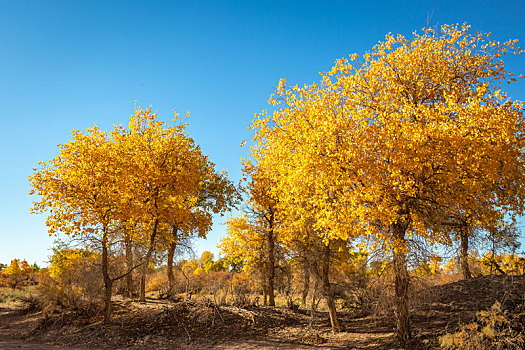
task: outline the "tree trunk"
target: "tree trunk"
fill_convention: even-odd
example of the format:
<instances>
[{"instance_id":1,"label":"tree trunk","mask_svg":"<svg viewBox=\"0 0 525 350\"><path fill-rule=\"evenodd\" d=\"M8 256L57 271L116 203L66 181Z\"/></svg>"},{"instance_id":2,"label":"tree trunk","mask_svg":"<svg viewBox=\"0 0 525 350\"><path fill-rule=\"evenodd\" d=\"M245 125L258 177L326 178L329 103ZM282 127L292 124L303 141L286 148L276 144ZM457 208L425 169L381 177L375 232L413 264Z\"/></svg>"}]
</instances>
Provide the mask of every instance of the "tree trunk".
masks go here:
<instances>
[{"instance_id":1,"label":"tree trunk","mask_svg":"<svg viewBox=\"0 0 525 350\"><path fill-rule=\"evenodd\" d=\"M323 254L321 272L321 276L322 288L324 296L326 300L329 311L330 320L332 328L332 333L337 333L341 331L341 328L337 316L336 309L330 282L329 280L330 258L331 249L330 251L330 244L325 245Z\"/></svg>"},{"instance_id":2,"label":"tree trunk","mask_svg":"<svg viewBox=\"0 0 525 350\"><path fill-rule=\"evenodd\" d=\"M268 237L268 245L269 249L268 256L268 290L269 306L274 307L275 305L274 285L275 275L275 250L274 227L274 215L272 210L270 210L270 215Z\"/></svg>"},{"instance_id":3,"label":"tree trunk","mask_svg":"<svg viewBox=\"0 0 525 350\"><path fill-rule=\"evenodd\" d=\"M169 297L173 296L174 289L175 279L173 271L173 265L174 255L176 247L177 244L175 242L171 242L169 246L167 260L167 266L168 288L168 295Z\"/></svg>"},{"instance_id":4,"label":"tree trunk","mask_svg":"<svg viewBox=\"0 0 525 350\"><path fill-rule=\"evenodd\" d=\"M187 301L191 298L191 295L189 295L190 285L189 277L188 277L184 271L184 266L181 267L181 272L185 279L185 296L184 300Z\"/></svg>"},{"instance_id":5,"label":"tree trunk","mask_svg":"<svg viewBox=\"0 0 525 350\"><path fill-rule=\"evenodd\" d=\"M302 303L306 309L306 300L308 295L310 282L310 273L309 268L306 263L304 269L304 279L302 295Z\"/></svg>"},{"instance_id":6,"label":"tree trunk","mask_svg":"<svg viewBox=\"0 0 525 350\"><path fill-rule=\"evenodd\" d=\"M125 237L125 250L126 266L129 272L133 267L133 259L132 244L131 237L126 232ZM133 272L130 272L126 277L126 296L130 298L134 297L133 296Z\"/></svg>"},{"instance_id":7,"label":"tree trunk","mask_svg":"<svg viewBox=\"0 0 525 350\"><path fill-rule=\"evenodd\" d=\"M460 253L460 263L462 272L464 279L471 279L472 277L468 262L469 246L469 229L466 223L460 227L460 236L461 240Z\"/></svg>"},{"instance_id":8,"label":"tree trunk","mask_svg":"<svg viewBox=\"0 0 525 350\"><path fill-rule=\"evenodd\" d=\"M158 219L155 219L154 224L153 231L150 237L150 240L148 250L144 260L144 264L142 268L141 278L140 289L139 301L144 302L145 300L146 278L147 271L149 266L149 263L155 247L155 240L157 232L158 224Z\"/></svg>"},{"instance_id":9,"label":"tree trunk","mask_svg":"<svg viewBox=\"0 0 525 350\"><path fill-rule=\"evenodd\" d=\"M104 324L108 324L110 322L112 309L111 301L112 293L112 287L113 281L110 277L109 272L108 247L108 237L107 228L105 227L103 228L102 247L102 272L104 281L105 293L105 305L104 320Z\"/></svg>"},{"instance_id":10,"label":"tree trunk","mask_svg":"<svg viewBox=\"0 0 525 350\"><path fill-rule=\"evenodd\" d=\"M393 261L395 278L396 316L397 339L400 345L404 347L411 336L410 332L410 328L408 308L409 294L408 296L409 286L409 276L407 268L407 263L405 250L405 236L407 228L407 224L402 222L403 219L397 219L399 220L392 225L392 232L394 237L394 241L396 245L393 255Z\"/></svg>"},{"instance_id":11,"label":"tree trunk","mask_svg":"<svg viewBox=\"0 0 525 350\"><path fill-rule=\"evenodd\" d=\"M315 310L316 306L316 296L318 289L318 278L314 278L314 284L311 297L311 309L312 311Z\"/></svg>"},{"instance_id":12,"label":"tree trunk","mask_svg":"<svg viewBox=\"0 0 525 350\"><path fill-rule=\"evenodd\" d=\"M264 284L263 282L262 290L263 288L263 303L265 307L268 306L268 287L265 282Z\"/></svg>"}]
</instances>

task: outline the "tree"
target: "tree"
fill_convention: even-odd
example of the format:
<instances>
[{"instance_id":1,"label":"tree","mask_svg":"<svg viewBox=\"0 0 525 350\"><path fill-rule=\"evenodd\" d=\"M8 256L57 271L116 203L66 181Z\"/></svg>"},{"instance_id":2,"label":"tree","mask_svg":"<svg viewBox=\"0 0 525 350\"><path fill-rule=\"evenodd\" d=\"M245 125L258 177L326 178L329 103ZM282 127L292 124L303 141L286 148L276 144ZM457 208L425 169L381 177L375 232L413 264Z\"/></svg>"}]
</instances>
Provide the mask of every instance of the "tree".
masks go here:
<instances>
[{"instance_id":1,"label":"tree","mask_svg":"<svg viewBox=\"0 0 525 350\"><path fill-rule=\"evenodd\" d=\"M22 271L20 267L20 260L18 259L13 259L9 265L4 269L3 273L7 275L18 275L22 273Z\"/></svg>"},{"instance_id":2,"label":"tree","mask_svg":"<svg viewBox=\"0 0 525 350\"><path fill-rule=\"evenodd\" d=\"M60 151L58 156L48 162L40 162L42 169L34 173L30 178L32 189L30 194L37 193L40 197L40 201L35 201L31 213L42 213L47 212L46 225L50 234L61 232L67 235L91 235L97 238L102 252L102 274L104 278L105 292L105 322L109 322L111 314L111 303L112 287L115 280L109 273L109 248L119 216L118 205L120 193L118 184L121 165L115 145L109 138L107 134L95 126L83 133L77 130L73 130L73 139L69 142L59 146Z\"/></svg>"},{"instance_id":3,"label":"tree","mask_svg":"<svg viewBox=\"0 0 525 350\"><path fill-rule=\"evenodd\" d=\"M262 113L252 124L258 144L253 153L257 159L280 158L272 163L279 171L293 162L294 168L288 167L281 183L281 192L293 195L296 189L310 188L316 208L314 226L334 238L348 239L360 235L374 235L387 243L392 251L395 282L397 338L402 347L410 337L408 306L409 275L407 270L408 236L417 235L432 242L450 243L451 238L446 230L436 230L434 224L436 216L451 214L456 207L466 211L473 202L476 207L493 208L507 213L520 212L523 207L522 183L524 179L522 150L524 145L523 122L523 103L509 100L500 85L515 81L513 74L505 72L503 58L507 52L521 53L512 40L503 44L489 40L490 35L481 33L468 34L469 27L443 26L438 31L426 29L409 40L402 36L388 35L357 63L358 54L337 61L331 71L323 75L321 83L289 88L283 79L276 90L277 98L271 98L270 103L282 106L272 114Z\"/></svg>"},{"instance_id":4,"label":"tree","mask_svg":"<svg viewBox=\"0 0 525 350\"><path fill-rule=\"evenodd\" d=\"M7 277L5 281L11 288L15 289L19 286L24 284L31 280L31 274L37 271L32 266L28 264L26 260L13 259L10 264L0 271L0 273Z\"/></svg>"},{"instance_id":5,"label":"tree","mask_svg":"<svg viewBox=\"0 0 525 350\"><path fill-rule=\"evenodd\" d=\"M226 172L218 173L210 171L198 193L198 200L191 210L190 214L186 218L182 217L177 218L172 222L171 233L168 237L167 273L169 284L169 294L171 294L174 285L173 262L176 249L178 245L187 248L188 238L194 235L201 237L206 237L206 233L211 229L212 219L212 214L220 214L232 207L236 206L240 198L237 190L227 178Z\"/></svg>"},{"instance_id":6,"label":"tree","mask_svg":"<svg viewBox=\"0 0 525 350\"><path fill-rule=\"evenodd\" d=\"M226 236L222 238L219 247L226 259L234 265L242 265L245 272L260 281L264 296L264 305L275 306L275 301L271 296L269 274L270 267L269 250L267 235L267 231L260 221L250 219L246 214L242 216L230 218L227 222Z\"/></svg>"},{"instance_id":7,"label":"tree","mask_svg":"<svg viewBox=\"0 0 525 350\"><path fill-rule=\"evenodd\" d=\"M59 156L46 163L40 162L42 169L38 170L30 177L32 187L31 194L37 193L41 200L35 201L31 212L48 214L46 222L50 234L60 232L72 236L89 236L96 240L100 248L105 289L105 323L110 321L112 287L114 282L130 274L135 268L142 266L141 300L145 299L145 274L155 247L156 239L159 230L176 222L186 222L195 217L195 211L200 210L207 221L207 227L211 226L211 213L222 213L235 201L228 196L236 189L227 179L225 173L216 174L213 165L194 142L185 132L185 124L180 124L180 119L176 114L171 123L158 121L150 109L136 108L126 128L117 125L109 134L95 126L83 132L74 130L72 141L60 146ZM144 259L120 275L111 277L109 268L111 256L110 247L122 238L128 241L146 241L147 249ZM213 200L202 200L201 193L212 187L217 191Z\"/></svg>"},{"instance_id":8,"label":"tree","mask_svg":"<svg viewBox=\"0 0 525 350\"><path fill-rule=\"evenodd\" d=\"M170 124L158 120L150 108L145 110L137 108L126 129L120 128L114 131L113 136L122 151L120 156L124 163L122 177L130 180L120 190L129 199L123 211L127 222L137 222L141 224L141 232L148 243L141 276L140 300L145 301L145 284L146 270L154 250L158 232L171 236L174 242L180 227L187 233L197 231L200 236L204 237L206 232L211 228L212 214L220 214L235 204L235 187L227 180L226 173L217 173L208 158L185 132L186 124L179 124L180 118L176 115Z\"/></svg>"}]
</instances>

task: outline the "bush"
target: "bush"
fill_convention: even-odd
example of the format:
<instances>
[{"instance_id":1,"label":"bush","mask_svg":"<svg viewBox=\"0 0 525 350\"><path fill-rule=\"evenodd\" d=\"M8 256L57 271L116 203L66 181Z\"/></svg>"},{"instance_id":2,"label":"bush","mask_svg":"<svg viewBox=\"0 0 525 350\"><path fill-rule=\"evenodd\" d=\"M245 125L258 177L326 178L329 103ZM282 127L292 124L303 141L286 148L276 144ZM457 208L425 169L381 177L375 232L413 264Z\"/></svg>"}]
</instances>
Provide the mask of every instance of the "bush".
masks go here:
<instances>
[{"instance_id":1,"label":"bush","mask_svg":"<svg viewBox=\"0 0 525 350\"><path fill-rule=\"evenodd\" d=\"M37 290L42 309L46 312L52 312L58 308L62 308L80 310L90 313L98 312L101 308L104 288L100 272L96 264L98 260L98 255L81 249L55 249L51 261L51 266L47 272L42 273Z\"/></svg>"},{"instance_id":2,"label":"bush","mask_svg":"<svg viewBox=\"0 0 525 350\"><path fill-rule=\"evenodd\" d=\"M500 349L523 349L525 345L525 336L523 333L523 320L509 315L503 310L500 303L496 302L490 310L478 312L476 322L462 326L459 332L446 334L439 339L440 345L442 349L477 349L481 350Z\"/></svg>"}]
</instances>

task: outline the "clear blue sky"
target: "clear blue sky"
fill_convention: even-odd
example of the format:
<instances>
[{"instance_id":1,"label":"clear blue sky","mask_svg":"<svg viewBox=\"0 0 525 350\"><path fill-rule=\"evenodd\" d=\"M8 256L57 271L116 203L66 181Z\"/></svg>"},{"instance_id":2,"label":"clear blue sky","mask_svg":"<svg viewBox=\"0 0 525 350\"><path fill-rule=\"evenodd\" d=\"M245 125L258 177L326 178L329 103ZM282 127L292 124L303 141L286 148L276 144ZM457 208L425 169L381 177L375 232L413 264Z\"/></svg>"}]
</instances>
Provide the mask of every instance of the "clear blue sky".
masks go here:
<instances>
[{"instance_id":1,"label":"clear blue sky","mask_svg":"<svg viewBox=\"0 0 525 350\"><path fill-rule=\"evenodd\" d=\"M0 134L0 262L7 263L15 257L41 264L47 260L53 240L47 235L43 217L28 214L31 203L27 178L39 160L49 160L57 154L57 143L68 142L72 129L84 129L96 123L106 130L114 124L124 124L131 114L135 99L140 106L152 105L163 119L170 119L174 108L182 114L191 111L189 133L217 165L219 169L227 169L235 182L240 179L240 158L246 156L247 149L238 147L243 139L252 139L246 128L255 114L266 107L266 101L281 77L286 77L289 82L301 84L318 80L318 72L329 70L335 60L355 52L364 53L389 32L407 35L425 26L468 22L475 30L490 31L498 41L516 37L525 45L525 3L521 1L383 1L374 2L326 1L56 1L0 0L0 111L1 125ZM207 241L198 241L198 252L207 249L214 251L219 238L224 232L224 226L215 225ZM508 68L513 72L525 74L525 55L508 59ZM525 100L525 83L521 82L510 89L511 97Z\"/></svg>"}]
</instances>

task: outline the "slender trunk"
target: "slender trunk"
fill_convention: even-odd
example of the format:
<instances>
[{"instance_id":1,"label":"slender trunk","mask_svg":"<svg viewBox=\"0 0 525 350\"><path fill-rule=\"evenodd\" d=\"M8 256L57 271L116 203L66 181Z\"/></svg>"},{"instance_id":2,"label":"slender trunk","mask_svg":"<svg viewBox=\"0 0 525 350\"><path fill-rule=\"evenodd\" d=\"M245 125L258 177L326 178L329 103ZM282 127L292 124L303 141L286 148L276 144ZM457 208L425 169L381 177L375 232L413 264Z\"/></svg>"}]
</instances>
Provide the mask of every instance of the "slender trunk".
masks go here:
<instances>
[{"instance_id":1,"label":"slender trunk","mask_svg":"<svg viewBox=\"0 0 525 350\"><path fill-rule=\"evenodd\" d=\"M144 260L144 264L142 268L141 278L140 289L139 301L144 302L145 298L146 276L150 260L154 250L155 246L155 240L157 232L158 224L158 219L155 219L152 233L150 239L148 250Z\"/></svg>"},{"instance_id":2,"label":"slender trunk","mask_svg":"<svg viewBox=\"0 0 525 350\"><path fill-rule=\"evenodd\" d=\"M322 259L321 276L322 288L324 296L326 300L329 311L330 320L332 328L332 332L337 333L341 331L341 328L337 316L336 309L330 282L329 280L330 258L331 249L329 244L324 247L323 257Z\"/></svg>"},{"instance_id":3,"label":"slender trunk","mask_svg":"<svg viewBox=\"0 0 525 350\"><path fill-rule=\"evenodd\" d=\"M173 267L174 255L177 244L177 232L178 230L175 224L172 228L172 240L169 245L167 260L167 266L168 288L168 296L170 297L173 295L174 291L175 279L173 271Z\"/></svg>"},{"instance_id":4,"label":"slender trunk","mask_svg":"<svg viewBox=\"0 0 525 350\"><path fill-rule=\"evenodd\" d=\"M315 310L316 306L316 297L318 289L318 278L314 278L314 284L311 297L311 310Z\"/></svg>"},{"instance_id":5,"label":"slender trunk","mask_svg":"<svg viewBox=\"0 0 525 350\"><path fill-rule=\"evenodd\" d=\"M112 308L111 302L112 292L112 287L113 281L110 277L109 272L108 245L108 237L107 228L105 227L103 228L102 247L102 272L104 281L105 291L105 301L104 324L110 323Z\"/></svg>"},{"instance_id":6,"label":"slender trunk","mask_svg":"<svg viewBox=\"0 0 525 350\"><path fill-rule=\"evenodd\" d=\"M126 232L125 237L125 250L126 266L129 272L133 267L133 259L132 244L131 237ZM130 298L133 297L133 272L130 272L126 277L126 296Z\"/></svg>"},{"instance_id":7,"label":"slender trunk","mask_svg":"<svg viewBox=\"0 0 525 350\"><path fill-rule=\"evenodd\" d=\"M264 284L263 282L262 290L263 288L263 303L265 307L268 306L268 287L265 282Z\"/></svg>"},{"instance_id":8,"label":"slender trunk","mask_svg":"<svg viewBox=\"0 0 525 350\"><path fill-rule=\"evenodd\" d=\"M270 209L270 215L268 237L268 246L269 250L268 255L268 290L269 306L274 307L275 305L274 285L275 275L275 250L274 227L274 217L273 210Z\"/></svg>"},{"instance_id":9,"label":"slender trunk","mask_svg":"<svg viewBox=\"0 0 525 350\"><path fill-rule=\"evenodd\" d=\"M302 295L302 303L306 309L306 300L308 295L310 282L310 273L309 268L307 264L305 264L304 271L304 279Z\"/></svg>"},{"instance_id":10,"label":"slender trunk","mask_svg":"<svg viewBox=\"0 0 525 350\"><path fill-rule=\"evenodd\" d=\"M407 228L407 224L402 222L403 219L397 219L399 220L392 225L392 232L394 237L394 241L397 246L395 247L393 255L393 260L395 279L396 313L397 339L400 345L404 347L411 336L410 331L409 315L408 311L409 289L409 276L407 268L407 263L405 250L405 236Z\"/></svg>"},{"instance_id":11,"label":"slender trunk","mask_svg":"<svg viewBox=\"0 0 525 350\"><path fill-rule=\"evenodd\" d=\"M491 276L493 273L493 263L492 263L494 260L496 248L495 247L495 240L493 239L492 241L491 256L490 274Z\"/></svg>"},{"instance_id":12,"label":"slender trunk","mask_svg":"<svg viewBox=\"0 0 525 350\"><path fill-rule=\"evenodd\" d=\"M168 288L168 296L170 297L173 295L174 289L175 280L173 270L173 265L174 255L176 247L177 244L175 242L171 242L169 246L167 260L167 266Z\"/></svg>"},{"instance_id":13,"label":"slender trunk","mask_svg":"<svg viewBox=\"0 0 525 350\"><path fill-rule=\"evenodd\" d=\"M181 272L185 279L185 296L184 300L186 301L190 299L188 298L191 298L191 295L189 295L190 284L189 279L185 272L184 271L184 266L182 266L181 271Z\"/></svg>"},{"instance_id":14,"label":"slender trunk","mask_svg":"<svg viewBox=\"0 0 525 350\"><path fill-rule=\"evenodd\" d=\"M462 272L464 279L471 279L472 277L468 262L469 236L469 229L466 223L460 227L460 233L461 242L460 251L460 263Z\"/></svg>"}]
</instances>

